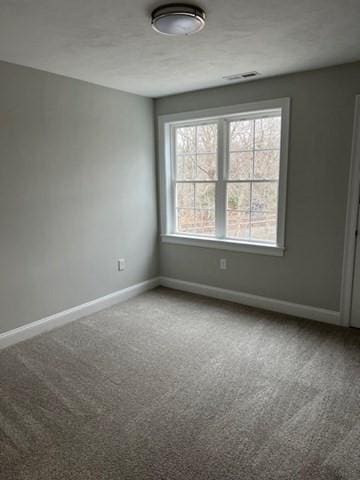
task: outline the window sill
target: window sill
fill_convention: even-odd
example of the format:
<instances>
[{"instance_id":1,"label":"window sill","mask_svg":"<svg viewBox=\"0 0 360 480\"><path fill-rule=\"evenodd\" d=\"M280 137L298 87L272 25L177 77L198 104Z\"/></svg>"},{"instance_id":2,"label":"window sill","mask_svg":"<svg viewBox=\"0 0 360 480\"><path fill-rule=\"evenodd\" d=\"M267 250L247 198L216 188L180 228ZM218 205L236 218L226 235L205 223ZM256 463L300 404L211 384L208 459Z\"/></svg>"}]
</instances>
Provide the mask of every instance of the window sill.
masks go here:
<instances>
[{"instance_id":1,"label":"window sill","mask_svg":"<svg viewBox=\"0 0 360 480\"><path fill-rule=\"evenodd\" d=\"M283 256L286 248L276 245L271 245L264 243L255 243L239 242L234 240L210 238L191 236L185 236L174 234L161 234L161 241L164 243L184 245L191 246L224 250L247 253L252 253L266 255Z\"/></svg>"}]
</instances>

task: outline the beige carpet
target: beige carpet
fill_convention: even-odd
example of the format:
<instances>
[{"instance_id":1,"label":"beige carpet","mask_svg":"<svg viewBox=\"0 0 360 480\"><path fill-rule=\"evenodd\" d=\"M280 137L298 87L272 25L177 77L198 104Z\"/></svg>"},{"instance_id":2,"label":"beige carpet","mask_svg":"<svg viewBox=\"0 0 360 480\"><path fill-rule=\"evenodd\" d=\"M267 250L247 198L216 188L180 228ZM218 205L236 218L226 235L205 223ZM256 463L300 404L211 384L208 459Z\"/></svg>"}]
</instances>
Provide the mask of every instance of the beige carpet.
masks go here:
<instances>
[{"instance_id":1,"label":"beige carpet","mask_svg":"<svg viewBox=\"0 0 360 480\"><path fill-rule=\"evenodd\" d=\"M161 288L47 334L0 352L0 478L36 480L68 479L167 480L360 480L360 332L328 326Z\"/></svg>"}]
</instances>

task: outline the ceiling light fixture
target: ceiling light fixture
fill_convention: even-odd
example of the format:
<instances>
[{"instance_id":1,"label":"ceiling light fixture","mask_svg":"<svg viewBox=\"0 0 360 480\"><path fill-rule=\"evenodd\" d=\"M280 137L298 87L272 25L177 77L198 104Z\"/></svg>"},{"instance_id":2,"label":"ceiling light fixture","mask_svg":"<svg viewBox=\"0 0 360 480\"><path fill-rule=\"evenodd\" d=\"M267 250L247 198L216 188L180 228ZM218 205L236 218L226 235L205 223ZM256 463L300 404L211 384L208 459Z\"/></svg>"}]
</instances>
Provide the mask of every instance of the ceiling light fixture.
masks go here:
<instances>
[{"instance_id":1,"label":"ceiling light fixture","mask_svg":"<svg viewBox=\"0 0 360 480\"><path fill-rule=\"evenodd\" d=\"M200 8L192 5L184 4L166 4L168 5L161 6L157 8L152 12L151 19L152 28L158 33L171 36L177 36L190 35L201 31L205 25L205 12Z\"/></svg>"}]
</instances>

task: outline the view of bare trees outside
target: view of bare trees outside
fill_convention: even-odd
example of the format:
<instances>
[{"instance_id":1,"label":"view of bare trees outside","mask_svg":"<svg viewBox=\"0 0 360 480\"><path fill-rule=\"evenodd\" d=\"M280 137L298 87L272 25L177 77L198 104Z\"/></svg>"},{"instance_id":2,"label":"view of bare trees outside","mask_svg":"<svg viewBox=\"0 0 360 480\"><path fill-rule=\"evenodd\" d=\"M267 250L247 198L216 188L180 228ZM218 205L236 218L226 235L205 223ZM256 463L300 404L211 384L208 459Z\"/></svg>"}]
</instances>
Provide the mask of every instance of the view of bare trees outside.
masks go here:
<instances>
[{"instance_id":1,"label":"view of bare trees outside","mask_svg":"<svg viewBox=\"0 0 360 480\"><path fill-rule=\"evenodd\" d=\"M276 242L277 212L278 182L279 176L280 148L281 116L254 119L229 122L229 173L227 190L226 235L230 237L247 240L269 241Z\"/></svg>"},{"instance_id":2,"label":"view of bare trees outside","mask_svg":"<svg viewBox=\"0 0 360 480\"><path fill-rule=\"evenodd\" d=\"M229 160L226 194L226 237L239 239L276 242L278 181L279 174L281 116L232 121L228 122ZM176 218L177 232L202 235L215 236L215 193L217 177L217 123L202 125L196 125L176 128Z\"/></svg>"},{"instance_id":3,"label":"view of bare trees outside","mask_svg":"<svg viewBox=\"0 0 360 480\"><path fill-rule=\"evenodd\" d=\"M215 188L217 176L217 124L207 124L180 128L176 128L176 182L177 231L183 233L210 235L215 236Z\"/></svg>"}]
</instances>

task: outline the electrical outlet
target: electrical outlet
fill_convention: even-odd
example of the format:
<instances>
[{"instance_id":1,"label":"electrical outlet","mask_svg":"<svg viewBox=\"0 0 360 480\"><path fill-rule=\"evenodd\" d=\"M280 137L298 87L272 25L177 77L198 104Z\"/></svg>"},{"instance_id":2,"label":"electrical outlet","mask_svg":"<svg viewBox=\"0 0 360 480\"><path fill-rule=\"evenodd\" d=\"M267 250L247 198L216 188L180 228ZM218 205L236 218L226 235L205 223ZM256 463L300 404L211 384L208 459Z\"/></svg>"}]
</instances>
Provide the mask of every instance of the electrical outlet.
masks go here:
<instances>
[{"instance_id":1,"label":"electrical outlet","mask_svg":"<svg viewBox=\"0 0 360 480\"><path fill-rule=\"evenodd\" d=\"M118 271L121 271L125 270L126 265L125 258L124 260L123 258L118 260Z\"/></svg>"},{"instance_id":2,"label":"electrical outlet","mask_svg":"<svg viewBox=\"0 0 360 480\"><path fill-rule=\"evenodd\" d=\"M226 258L222 258L221 260L220 258L220 269L222 270L226 270L227 268L227 263Z\"/></svg>"}]
</instances>

